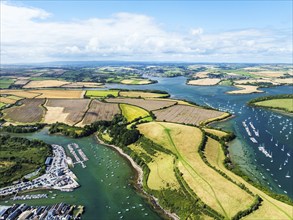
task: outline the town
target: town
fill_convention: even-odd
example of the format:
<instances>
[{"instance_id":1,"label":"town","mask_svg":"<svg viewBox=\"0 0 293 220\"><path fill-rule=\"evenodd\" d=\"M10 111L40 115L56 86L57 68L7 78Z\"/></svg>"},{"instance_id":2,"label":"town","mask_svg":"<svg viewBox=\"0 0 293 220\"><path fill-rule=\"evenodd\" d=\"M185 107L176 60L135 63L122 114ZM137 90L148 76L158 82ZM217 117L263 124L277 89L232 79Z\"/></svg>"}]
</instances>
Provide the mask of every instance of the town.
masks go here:
<instances>
[{"instance_id":1,"label":"town","mask_svg":"<svg viewBox=\"0 0 293 220\"><path fill-rule=\"evenodd\" d=\"M81 206L69 205L62 203L58 204L57 204L50 206L29 206L25 204L16 204L12 206L9 206L1 210L0 211L0 220L5 219L9 220L16 219L52 219L57 220L62 219L66 220L73 219L81 219L81 215L83 212L84 207Z\"/></svg>"}]
</instances>

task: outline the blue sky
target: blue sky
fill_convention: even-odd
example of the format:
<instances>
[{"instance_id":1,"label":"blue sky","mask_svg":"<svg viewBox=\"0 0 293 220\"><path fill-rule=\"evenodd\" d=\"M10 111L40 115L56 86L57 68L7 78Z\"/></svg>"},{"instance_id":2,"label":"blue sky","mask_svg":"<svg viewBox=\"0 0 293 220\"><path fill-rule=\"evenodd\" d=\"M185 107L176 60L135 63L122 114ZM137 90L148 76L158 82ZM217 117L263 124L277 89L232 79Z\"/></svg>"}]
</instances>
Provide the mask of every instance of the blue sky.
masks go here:
<instances>
[{"instance_id":1,"label":"blue sky","mask_svg":"<svg viewBox=\"0 0 293 220\"><path fill-rule=\"evenodd\" d=\"M211 62L292 62L292 1L138 1L11 1L1 2L1 45L3 49L1 53L2 60L7 63L20 61L27 62L36 62L64 60L141 60Z\"/></svg>"}]
</instances>

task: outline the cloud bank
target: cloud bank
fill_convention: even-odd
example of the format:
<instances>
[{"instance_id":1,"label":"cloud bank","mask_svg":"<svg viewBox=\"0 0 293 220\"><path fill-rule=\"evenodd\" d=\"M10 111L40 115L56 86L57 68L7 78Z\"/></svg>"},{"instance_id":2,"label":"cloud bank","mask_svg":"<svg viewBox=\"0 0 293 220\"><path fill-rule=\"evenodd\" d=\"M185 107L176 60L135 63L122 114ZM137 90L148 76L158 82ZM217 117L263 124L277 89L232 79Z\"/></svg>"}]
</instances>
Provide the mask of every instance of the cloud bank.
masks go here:
<instances>
[{"instance_id":1,"label":"cloud bank","mask_svg":"<svg viewBox=\"0 0 293 220\"><path fill-rule=\"evenodd\" d=\"M49 18L53 15L41 9L13 5L6 2L1 2L1 63L31 63L51 61L60 61L104 60L161 61L220 62L292 62L292 30L258 29L233 30L217 33L206 33L203 27L191 27L188 33L171 32L166 30L153 18L145 15L122 12L112 15L108 18L95 18L84 20L76 20L68 22L51 22Z\"/></svg>"}]
</instances>

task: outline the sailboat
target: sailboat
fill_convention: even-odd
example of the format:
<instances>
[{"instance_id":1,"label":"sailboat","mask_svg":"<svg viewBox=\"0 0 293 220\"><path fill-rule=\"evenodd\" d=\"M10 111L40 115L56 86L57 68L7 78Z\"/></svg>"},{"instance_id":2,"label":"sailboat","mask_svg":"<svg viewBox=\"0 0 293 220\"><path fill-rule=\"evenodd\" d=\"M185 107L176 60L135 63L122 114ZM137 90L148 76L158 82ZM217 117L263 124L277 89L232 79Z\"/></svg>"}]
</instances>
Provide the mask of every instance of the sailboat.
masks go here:
<instances>
[{"instance_id":1,"label":"sailboat","mask_svg":"<svg viewBox=\"0 0 293 220\"><path fill-rule=\"evenodd\" d=\"M292 177L289 175L289 171L288 171L285 177L288 178Z\"/></svg>"},{"instance_id":2,"label":"sailboat","mask_svg":"<svg viewBox=\"0 0 293 220\"><path fill-rule=\"evenodd\" d=\"M281 150L284 151L284 144Z\"/></svg>"}]
</instances>

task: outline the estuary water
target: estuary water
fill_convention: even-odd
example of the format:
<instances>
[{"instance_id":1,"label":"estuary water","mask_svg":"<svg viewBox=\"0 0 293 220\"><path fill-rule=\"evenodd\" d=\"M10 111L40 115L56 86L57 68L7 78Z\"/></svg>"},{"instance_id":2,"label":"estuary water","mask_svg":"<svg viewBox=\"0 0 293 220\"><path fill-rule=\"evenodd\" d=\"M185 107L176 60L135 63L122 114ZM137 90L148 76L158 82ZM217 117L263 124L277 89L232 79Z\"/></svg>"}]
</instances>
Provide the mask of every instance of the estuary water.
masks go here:
<instances>
[{"instance_id":1,"label":"estuary water","mask_svg":"<svg viewBox=\"0 0 293 220\"><path fill-rule=\"evenodd\" d=\"M82 218L88 220L107 219L161 219L158 215L142 196L137 193L131 184L131 180L135 178L134 173L129 163L115 151L106 146L98 144L95 138L92 136L79 139L74 139L58 135L49 135L47 127L39 132L28 134L22 134L16 135L32 139L39 139L51 144L57 144L63 146L66 151L67 155L70 155L67 148L67 144L73 143L77 143L87 156L89 160L85 162L86 168L83 168L79 163L72 169L76 176L81 187L71 192L50 191L34 192L37 193L48 193L49 198L45 199L41 199L20 201L16 201L8 200L8 203L4 201L0 201L0 205L7 205L15 203L24 203L31 205L47 205L62 202L73 204L81 205L85 206L85 212Z\"/></svg>"},{"instance_id":2,"label":"estuary water","mask_svg":"<svg viewBox=\"0 0 293 220\"><path fill-rule=\"evenodd\" d=\"M292 94L293 90L293 86L282 86L262 89L265 93L238 95L234 95L226 94L227 91L234 90L234 87L226 86L190 86L185 84L186 77L164 78L153 77L152 79L157 80L158 84L142 85L132 85L108 84L107 88L142 89L154 89L166 91L171 95L171 98L184 99L232 113L235 117L223 122L213 124L214 127L219 127L234 132L238 137L230 143L229 142L232 161L239 165L243 171L256 181L266 186L274 192L285 194L293 198L293 163L293 153L292 116L285 115L280 113L265 109L249 107L246 104L249 100L261 96L281 94ZM244 125L247 126L251 136L250 137ZM254 138L257 142L256 144L250 138Z\"/></svg>"}]
</instances>

